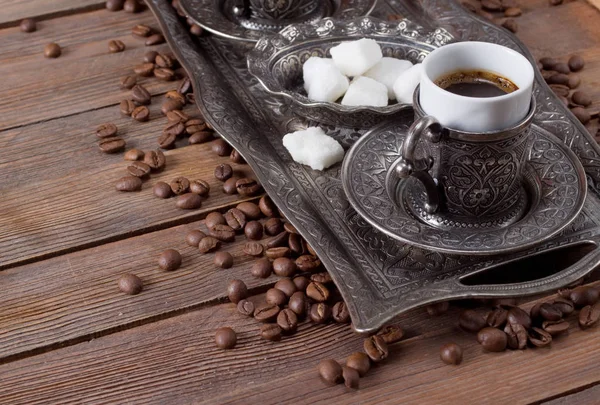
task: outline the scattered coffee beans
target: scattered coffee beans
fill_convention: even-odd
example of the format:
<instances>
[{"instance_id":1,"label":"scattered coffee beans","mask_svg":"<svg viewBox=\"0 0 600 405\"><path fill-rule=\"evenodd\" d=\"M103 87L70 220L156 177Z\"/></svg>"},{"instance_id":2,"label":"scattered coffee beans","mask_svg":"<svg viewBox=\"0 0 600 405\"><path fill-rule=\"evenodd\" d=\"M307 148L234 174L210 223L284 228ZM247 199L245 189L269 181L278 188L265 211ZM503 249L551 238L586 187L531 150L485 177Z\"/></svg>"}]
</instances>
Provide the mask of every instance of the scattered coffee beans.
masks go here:
<instances>
[{"instance_id":1,"label":"scattered coffee beans","mask_svg":"<svg viewBox=\"0 0 600 405\"><path fill-rule=\"evenodd\" d=\"M144 58L143 59L145 63L155 63L156 58L158 54L158 52L154 51L149 51L144 54Z\"/></svg>"},{"instance_id":2,"label":"scattered coffee beans","mask_svg":"<svg viewBox=\"0 0 600 405\"><path fill-rule=\"evenodd\" d=\"M359 374L362 378L370 369L371 365L369 357L366 353L360 352L353 352L346 360L346 366L350 368L355 369Z\"/></svg>"},{"instance_id":3,"label":"scattered coffee beans","mask_svg":"<svg viewBox=\"0 0 600 405\"><path fill-rule=\"evenodd\" d=\"M117 133L118 130L116 125L112 123L104 123L106 124L101 124L96 130L96 134L98 138L105 138L114 137Z\"/></svg>"},{"instance_id":4,"label":"scattered coffee beans","mask_svg":"<svg viewBox=\"0 0 600 405\"><path fill-rule=\"evenodd\" d=\"M307 277L303 276L299 276L292 279L296 287L299 291L305 291L309 284L310 284L310 280Z\"/></svg>"},{"instance_id":5,"label":"scattered coffee beans","mask_svg":"<svg viewBox=\"0 0 600 405\"><path fill-rule=\"evenodd\" d=\"M193 230L186 235L186 243L190 246L194 247L198 247L201 240L206 236L205 233L199 230ZM169 190L170 192L170 188L169 186Z\"/></svg>"},{"instance_id":6,"label":"scattered coffee beans","mask_svg":"<svg viewBox=\"0 0 600 405\"><path fill-rule=\"evenodd\" d=\"M248 239L253 240L259 240L262 238L263 234L263 228L262 224L258 221L251 221L246 224L244 231L245 235ZM277 275L277 270L276 273Z\"/></svg>"},{"instance_id":7,"label":"scattered coffee beans","mask_svg":"<svg viewBox=\"0 0 600 405\"><path fill-rule=\"evenodd\" d=\"M205 224L208 229L210 229L217 225L225 225L226 223L225 217L219 212L215 211L208 214L205 219Z\"/></svg>"},{"instance_id":8,"label":"scattered coffee beans","mask_svg":"<svg viewBox=\"0 0 600 405\"><path fill-rule=\"evenodd\" d=\"M266 258L258 259L254 264L251 269L251 273L254 277L261 278L266 278L270 276L272 272L272 265L270 261Z\"/></svg>"},{"instance_id":9,"label":"scattered coffee beans","mask_svg":"<svg viewBox=\"0 0 600 405\"><path fill-rule=\"evenodd\" d=\"M107 0L105 5L107 10L112 11L118 11L122 9L124 4L124 0Z\"/></svg>"},{"instance_id":10,"label":"scattered coffee beans","mask_svg":"<svg viewBox=\"0 0 600 405\"><path fill-rule=\"evenodd\" d=\"M505 327L504 326L504 331L507 337L507 345L510 349L517 350L522 350L526 348L528 337L527 331L523 325L516 323L507 323Z\"/></svg>"},{"instance_id":11,"label":"scattered coffee beans","mask_svg":"<svg viewBox=\"0 0 600 405\"><path fill-rule=\"evenodd\" d=\"M151 170L150 167L146 164L142 162L138 161L134 161L127 169L129 173L133 176L142 178L142 177L148 176Z\"/></svg>"},{"instance_id":12,"label":"scattered coffee beans","mask_svg":"<svg viewBox=\"0 0 600 405\"><path fill-rule=\"evenodd\" d=\"M242 280L235 279L230 281L229 281L227 289L227 294L230 301L236 304L241 300L248 297L248 291L246 285Z\"/></svg>"},{"instance_id":13,"label":"scattered coffee beans","mask_svg":"<svg viewBox=\"0 0 600 405\"><path fill-rule=\"evenodd\" d=\"M321 262L316 256L312 255L303 255L298 257L295 262L297 266L300 271L311 272L317 269L321 266Z\"/></svg>"},{"instance_id":14,"label":"scattered coffee beans","mask_svg":"<svg viewBox=\"0 0 600 405\"><path fill-rule=\"evenodd\" d=\"M296 271L297 267L293 260L286 257L276 257L273 263L273 272L277 275L281 277L292 277ZM280 248L267 249L267 257L269 257L269 251L274 252L274 249L281 249ZM325 291L321 290L321 294L325 294ZM326 298L323 300L319 302L321 302L326 300ZM322 287L326 290L324 286ZM314 287L315 289L318 287ZM288 248L283 248L284 249Z\"/></svg>"},{"instance_id":15,"label":"scattered coffee beans","mask_svg":"<svg viewBox=\"0 0 600 405\"><path fill-rule=\"evenodd\" d=\"M496 328L489 327L485 327L479 331L477 335L477 339L484 349L491 352L500 352L505 350L507 346L507 336L505 332Z\"/></svg>"},{"instance_id":16,"label":"scattered coffee beans","mask_svg":"<svg viewBox=\"0 0 600 405\"><path fill-rule=\"evenodd\" d=\"M254 305L252 302L245 299L243 299L238 302L237 307L239 313L245 316L252 317L255 309Z\"/></svg>"},{"instance_id":17,"label":"scattered coffee beans","mask_svg":"<svg viewBox=\"0 0 600 405\"><path fill-rule=\"evenodd\" d=\"M20 29L22 32L29 33L36 31L37 28L35 20L30 18L26 18L21 21L20 25Z\"/></svg>"},{"instance_id":18,"label":"scattered coffee beans","mask_svg":"<svg viewBox=\"0 0 600 405\"><path fill-rule=\"evenodd\" d=\"M232 228L227 225L217 224L210 228L209 229L209 234L219 240L223 242L231 242L235 240L235 232ZM200 198L199 196L196 197Z\"/></svg>"},{"instance_id":19,"label":"scattered coffee beans","mask_svg":"<svg viewBox=\"0 0 600 405\"><path fill-rule=\"evenodd\" d=\"M331 318L332 312L331 308L327 304L323 303L317 303L310 306L309 316L312 322L318 324L322 324L327 322Z\"/></svg>"},{"instance_id":20,"label":"scattered coffee beans","mask_svg":"<svg viewBox=\"0 0 600 405\"><path fill-rule=\"evenodd\" d=\"M233 256L228 252L224 252L220 251L222 252L217 252L215 255L214 261L215 265L221 268L226 269L231 268L233 265Z\"/></svg>"},{"instance_id":21,"label":"scattered coffee beans","mask_svg":"<svg viewBox=\"0 0 600 405\"><path fill-rule=\"evenodd\" d=\"M212 151L218 155L219 156L223 156L221 157L228 156L231 152L232 148L231 147L225 140L221 139L216 139L212 144Z\"/></svg>"},{"instance_id":22,"label":"scattered coffee beans","mask_svg":"<svg viewBox=\"0 0 600 405\"><path fill-rule=\"evenodd\" d=\"M349 311L345 303L346 302L341 301L336 303L333 307L332 312L332 316L335 322L340 323L350 323L350 316Z\"/></svg>"},{"instance_id":23,"label":"scattered coffee beans","mask_svg":"<svg viewBox=\"0 0 600 405\"><path fill-rule=\"evenodd\" d=\"M329 298L330 294L329 290L322 284L318 282L311 282L308 286L306 290L306 295L317 302L325 302Z\"/></svg>"},{"instance_id":24,"label":"scattered coffee beans","mask_svg":"<svg viewBox=\"0 0 600 405\"><path fill-rule=\"evenodd\" d=\"M591 96L587 93L583 91L576 91L571 95L571 99L573 102L575 104L586 107L592 104L592 100Z\"/></svg>"},{"instance_id":25,"label":"scattered coffee beans","mask_svg":"<svg viewBox=\"0 0 600 405\"><path fill-rule=\"evenodd\" d=\"M219 249L221 245L221 242L215 238L211 236L207 236L203 238L202 238L198 246L200 252L204 254Z\"/></svg>"},{"instance_id":26,"label":"scattered coffee beans","mask_svg":"<svg viewBox=\"0 0 600 405\"><path fill-rule=\"evenodd\" d=\"M261 325L260 330L260 335L263 339L271 341L280 341L282 332L281 328L279 325L272 323L269 323Z\"/></svg>"},{"instance_id":27,"label":"scattered coffee beans","mask_svg":"<svg viewBox=\"0 0 600 405\"><path fill-rule=\"evenodd\" d=\"M287 303L288 299L286 295L280 290L275 288L271 288L266 292L265 299L267 303L274 305L280 306L280 307Z\"/></svg>"},{"instance_id":28,"label":"scattered coffee beans","mask_svg":"<svg viewBox=\"0 0 600 405\"><path fill-rule=\"evenodd\" d=\"M449 365L457 365L461 363L463 358L463 351L461 347L455 343L449 343L443 345L440 349L440 357L443 362Z\"/></svg>"},{"instance_id":29,"label":"scattered coffee beans","mask_svg":"<svg viewBox=\"0 0 600 405\"><path fill-rule=\"evenodd\" d=\"M303 291L298 291L293 293L288 302L288 308L295 312L298 316L303 317L307 314L307 307L308 301L306 296Z\"/></svg>"},{"instance_id":30,"label":"scattered coffee beans","mask_svg":"<svg viewBox=\"0 0 600 405\"><path fill-rule=\"evenodd\" d=\"M147 89L142 85L140 84L136 84L132 89L132 93L131 93L133 101L138 104L142 105L146 105L150 104L151 98L151 96Z\"/></svg>"},{"instance_id":31,"label":"scattered coffee beans","mask_svg":"<svg viewBox=\"0 0 600 405\"><path fill-rule=\"evenodd\" d=\"M237 336L235 332L232 328L226 327L222 327L216 330L215 337L215 342L218 348L223 349L230 349L234 348L237 342Z\"/></svg>"},{"instance_id":32,"label":"scattered coffee beans","mask_svg":"<svg viewBox=\"0 0 600 405\"><path fill-rule=\"evenodd\" d=\"M144 39L152 34L152 28L148 26L142 24L138 24L132 28L131 33L134 37L142 39ZM151 61L154 62L154 60Z\"/></svg>"},{"instance_id":33,"label":"scattered coffee beans","mask_svg":"<svg viewBox=\"0 0 600 405\"><path fill-rule=\"evenodd\" d=\"M129 76L125 76L120 79L120 88L123 89L132 89L137 83L137 77L134 75L127 75Z\"/></svg>"},{"instance_id":34,"label":"scattered coffee beans","mask_svg":"<svg viewBox=\"0 0 600 405\"><path fill-rule=\"evenodd\" d=\"M327 359L320 362L318 366L318 371L321 378L325 383L333 385L339 384L343 382L343 370L339 363L332 359Z\"/></svg>"},{"instance_id":35,"label":"scattered coffee beans","mask_svg":"<svg viewBox=\"0 0 600 405\"><path fill-rule=\"evenodd\" d=\"M192 193L184 193L186 194L179 195L176 199L176 207L182 209L186 210L197 209L201 207L202 203L202 199L199 195Z\"/></svg>"},{"instance_id":36,"label":"scattered coffee beans","mask_svg":"<svg viewBox=\"0 0 600 405\"><path fill-rule=\"evenodd\" d=\"M164 133L164 132L158 137L157 141L160 148L165 149L170 149L174 147L175 145L176 139L176 135L172 133Z\"/></svg>"},{"instance_id":37,"label":"scattered coffee beans","mask_svg":"<svg viewBox=\"0 0 600 405\"><path fill-rule=\"evenodd\" d=\"M144 152L140 150L134 148L127 151L124 155L124 160L131 161L133 161L142 160L144 156Z\"/></svg>"},{"instance_id":38,"label":"scattered coffee beans","mask_svg":"<svg viewBox=\"0 0 600 405\"><path fill-rule=\"evenodd\" d=\"M242 202L236 206L236 208L243 212L248 220L255 220L260 219L262 213L261 212L257 204L250 202Z\"/></svg>"},{"instance_id":39,"label":"scattered coffee beans","mask_svg":"<svg viewBox=\"0 0 600 405\"><path fill-rule=\"evenodd\" d=\"M256 180L248 178L243 178L236 181L236 188L239 195L246 196L252 196L258 193L262 188L262 187Z\"/></svg>"},{"instance_id":40,"label":"scattered coffee beans","mask_svg":"<svg viewBox=\"0 0 600 405\"><path fill-rule=\"evenodd\" d=\"M122 100L119 105L121 114L128 116L131 116L132 113L135 108L135 105L133 101L129 100Z\"/></svg>"},{"instance_id":41,"label":"scattered coffee beans","mask_svg":"<svg viewBox=\"0 0 600 405\"><path fill-rule=\"evenodd\" d=\"M298 321L297 316L291 309L287 308L280 311L277 317L277 323L284 333L292 333L296 331L298 325Z\"/></svg>"},{"instance_id":42,"label":"scattered coffee beans","mask_svg":"<svg viewBox=\"0 0 600 405\"><path fill-rule=\"evenodd\" d=\"M188 139L188 141L190 145L195 144L200 144L205 143L210 141L215 138L214 137L212 132L204 131L200 131L193 133Z\"/></svg>"},{"instance_id":43,"label":"scattered coffee beans","mask_svg":"<svg viewBox=\"0 0 600 405\"><path fill-rule=\"evenodd\" d=\"M148 108L147 107L142 105L135 108L134 109L131 114L131 117L135 120L139 122L145 122L149 120L150 112Z\"/></svg>"},{"instance_id":44,"label":"scattered coffee beans","mask_svg":"<svg viewBox=\"0 0 600 405\"><path fill-rule=\"evenodd\" d=\"M108 49L110 53L117 53L121 52L125 50L125 45L122 41L118 40L110 40L108 44Z\"/></svg>"},{"instance_id":45,"label":"scattered coffee beans","mask_svg":"<svg viewBox=\"0 0 600 405\"><path fill-rule=\"evenodd\" d=\"M283 230L283 222L278 218L269 218L264 224L264 230L267 235L272 236L280 234ZM264 215L264 212L262 208L261 209L261 213L262 211Z\"/></svg>"},{"instance_id":46,"label":"scattered coffee beans","mask_svg":"<svg viewBox=\"0 0 600 405\"><path fill-rule=\"evenodd\" d=\"M243 250L245 254L251 256L258 257L262 256L264 250L263 245L257 242L251 241L246 243Z\"/></svg>"},{"instance_id":47,"label":"scattered coffee beans","mask_svg":"<svg viewBox=\"0 0 600 405\"><path fill-rule=\"evenodd\" d=\"M104 153L110 154L115 153L122 151L125 147L126 143L122 138L116 137L108 137L100 140L98 144L100 150Z\"/></svg>"},{"instance_id":48,"label":"scattered coffee beans","mask_svg":"<svg viewBox=\"0 0 600 405\"><path fill-rule=\"evenodd\" d=\"M344 366L342 368L342 372L345 386L348 388L353 389L358 389L359 387L359 381L360 377L358 371L352 368L351 368Z\"/></svg>"},{"instance_id":49,"label":"scattered coffee beans","mask_svg":"<svg viewBox=\"0 0 600 405\"><path fill-rule=\"evenodd\" d=\"M232 195L237 193L236 183L238 179L237 177L231 177L223 183L223 192L226 194Z\"/></svg>"},{"instance_id":50,"label":"scattered coffee beans","mask_svg":"<svg viewBox=\"0 0 600 405\"><path fill-rule=\"evenodd\" d=\"M234 148L230 154L230 158L232 162L239 164L245 164L246 162L239 152L235 149Z\"/></svg>"},{"instance_id":51,"label":"scattered coffee beans","mask_svg":"<svg viewBox=\"0 0 600 405\"><path fill-rule=\"evenodd\" d=\"M396 325L386 325L376 334L382 337L386 344L392 344L397 342L401 340L404 335L404 331L400 326Z\"/></svg>"},{"instance_id":52,"label":"scattered coffee beans","mask_svg":"<svg viewBox=\"0 0 600 405\"><path fill-rule=\"evenodd\" d=\"M544 347L549 345L552 341L552 337L549 333L542 329L537 327L532 327L528 332L528 337L529 343L536 347Z\"/></svg>"},{"instance_id":53,"label":"scattered coffee beans","mask_svg":"<svg viewBox=\"0 0 600 405\"><path fill-rule=\"evenodd\" d=\"M525 311L518 307L513 307L508 311L507 318L507 322L512 323L517 323L523 325L526 329L530 328L532 323L531 318Z\"/></svg>"},{"instance_id":54,"label":"scattered coffee beans","mask_svg":"<svg viewBox=\"0 0 600 405\"><path fill-rule=\"evenodd\" d=\"M209 183L203 180L194 180L190 182L189 188L191 192L200 196L204 197L208 196L210 190L210 186Z\"/></svg>"},{"instance_id":55,"label":"scattered coffee beans","mask_svg":"<svg viewBox=\"0 0 600 405\"><path fill-rule=\"evenodd\" d=\"M497 307L490 311L487 316L486 321L488 326L498 328L502 328L506 323L508 315L508 311L501 307Z\"/></svg>"},{"instance_id":56,"label":"scattered coffee beans","mask_svg":"<svg viewBox=\"0 0 600 405\"><path fill-rule=\"evenodd\" d=\"M50 43L45 46L44 51L44 56L47 58L57 58L61 55L62 51L61 47L58 44L54 43Z\"/></svg>"},{"instance_id":57,"label":"scattered coffee beans","mask_svg":"<svg viewBox=\"0 0 600 405\"><path fill-rule=\"evenodd\" d=\"M214 173L214 177L218 180L223 182L231 178L233 174L233 170L231 166L228 164L220 164L215 168Z\"/></svg>"},{"instance_id":58,"label":"scattered coffee beans","mask_svg":"<svg viewBox=\"0 0 600 405\"><path fill-rule=\"evenodd\" d=\"M584 59L580 56L578 55L574 55L570 57L568 61L568 65L570 69L570 71L575 72L582 70L585 64L585 63Z\"/></svg>"},{"instance_id":59,"label":"scattered coffee beans","mask_svg":"<svg viewBox=\"0 0 600 405\"><path fill-rule=\"evenodd\" d=\"M276 305L266 303L256 308L254 314L254 318L260 322L270 322L275 320L281 309Z\"/></svg>"},{"instance_id":60,"label":"scattered coffee beans","mask_svg":"<svg viewBox=\"0 0 600 405\"><path fill-rule=\"evenodd\" d=\"M166 183L161 181L159 181L154 185L153 190L154 195L159 198L163 198L163 199L171 197L172 195L171 187Z\"/></svg>"},{"instance_id":61,"label":"scattered coffee beans","mask_svg":"<svg viewBox=\"0 0 600 405\"><path fill-rule=\"evenodd\" d=\"M580 310L578 321L581 328L587 328L593 326L599 322L600 318L600 303L597 303L593 305L588 305L584 307Z\"/></svg>"},{"instance_id":62,"label":"scattered coffee beans","mask_svg":"<svg viewBox=\"0 0 600 405\"><path fill-rule=\"evenodd\" d=\"M164 36L161 34L155 34L151 35L146 39L145 44L147 46L152 46L161 44L165 42Z\"/></svg>"},{"instance_id":63,"label":"scattered coffee beans","mask_svg":"<svg viewBox=\"0 0 600 405\"><path fill-rule=\"evenodd\" d=\"M227 211L224 216L226 222L230 227L236 231L242 230L246 225L247 221L244 213L236 208L232 208ZM250 245L247 244L246 246L253 246L255 250L255 254L250 255L257 256L261 255L263 250L262 245L258 244ZM258 246L260 246L260 251L257 252Z\"/></svg>"},{"instance_id":64,"label":"scattered coffee beans","mask_svg":"<svg viewBox=\"0 0 600 405\"><path fill-rule=\"evenodd\" d=\"M292 280L288 278L285 278L281 279L275 283L274 288L279 290L283 292L288 298L292 296L297 290L296 286Z\"/></svg>"},{"instance_id":65,"label":"scattered coffee beans","mask_svg":"<svg viewBox=\"0 0 600 405\"><path fill-rule=\"evenodd\" d=\"M542 324L542 328L552 336L555 336L565 332L569 329L569 322L562 320L558 320L560 321L544 321Z\"/></svg>"},{"instance_id":66,"label":"scattered coffee beans","mask_svg":"<svg viewBox=\"0 0 600 405\"><path fill-rule=\"evenodd\" d=\"M123 10L128 13L137 13L141 11L142 11L142 7L140 3L139 4L137 0L125 0L123 7Z\"/></svg>"},{"instance_id":67,"label":"scattered coffee beans","mask_svg":"<svg viewBox=\"0 0 600 405\"><path fill-rule=\"evenodd\" d=\"M176 250L172 249L167 249L159 256L158 263L159 267L163 270L168 271L173 271L177 269L181 266L182 262L182 258L180 253Z\"/></svg>"},{"instance_id":68,"label":"scattered coffee beans","mask_svg":"<svg viewBox=\"0 0 600 405\"><path fill-rule=\"evenodd\" d=\"M152 76L155 66L153 63L144 63L142 64L134 67L133 69L134 73L138 75L143 77L147 77Z\"/></svg>"},{"instance_id":69,"label":"scattered coffee beans","mask_svg":"<svg viewBox=\"0 0 600 405\"><path fill-rule=\"evenodd\" d=\"M128 192L137 191L141 190L142 185L142 181L140 178L132 176L125 176L118 180L116 184L116 190L121 191Z\"/></svg>"},{"instance_id":70,"label":"scattered coffee beans","mask_svg":"<svg viewBox=\"0 0 600 405\"><path fill-rule=\"evenodd\" d=\"M388 347L384 340L380 335L374 335L364 340L364 351L372 361L376 363L385 360L388 356Z\"/></svg>"},{"instance_id":71,"label":"scattered coffee beans","mask_svg":"<svg viewBox=\"0 0 600 405\"><path fill-rule=\"evenodd\" d=\"M282 232L267 241L267 245L266 243L267 248L281 247L285 247L287 245L289 238L289 233L285 231L282 231Z\"/></svg>"},{"instance_id":72,"label":"scattered coffee beans","mask_svg":"<svg viewBox=\"0 0 600 405\"><path fill-rule=\"evenodd\" d=\"M123 274L118 280L118 286L121 291L126 294L131 295L135 295L140 293L143 288L143 284L141 279L135 275L131 274Z\"/></svg>"},{"instance_id":73,"label":"scattered coffee beans","mask_svg":"<svg viewBox=\"0 0 600 405\"><path fill-rule=\"evenodd\" d=\"M188 192L189 190L190 183L188 179L184 177L177 177L170 182L170 186L173 193L173 194L177 195L181 195Z\"/></svg>"}]
</instances>

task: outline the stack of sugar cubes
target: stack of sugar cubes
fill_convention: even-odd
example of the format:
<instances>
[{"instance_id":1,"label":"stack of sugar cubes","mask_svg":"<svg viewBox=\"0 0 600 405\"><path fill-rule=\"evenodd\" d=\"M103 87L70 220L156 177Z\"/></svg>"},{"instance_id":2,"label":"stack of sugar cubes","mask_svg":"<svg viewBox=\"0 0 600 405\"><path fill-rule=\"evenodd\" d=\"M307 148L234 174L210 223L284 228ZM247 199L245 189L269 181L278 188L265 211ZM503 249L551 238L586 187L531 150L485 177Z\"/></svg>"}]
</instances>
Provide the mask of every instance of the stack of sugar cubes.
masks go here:
<instances>
[{"instance_id":1,"label":"stack of sugar cubes","mask_svg":"<svg viewBox=\"0 0 600 405\"><path fill-rule=\"evenodd\" d=\"M330 49L332 59L312 57L303 64L303 72L304 86L310 100L324 102L334 102L343 96L340 104L350 106L371 106L380 107L387 106L389 100L396 100L400 103L407 103L412 104L413 93L420 80L421 70L421 64L413 65L410 61L387 57L383 57L380 46L375 40L363 38L355 41L344 42Z\"/></svg>"}]
</instances>

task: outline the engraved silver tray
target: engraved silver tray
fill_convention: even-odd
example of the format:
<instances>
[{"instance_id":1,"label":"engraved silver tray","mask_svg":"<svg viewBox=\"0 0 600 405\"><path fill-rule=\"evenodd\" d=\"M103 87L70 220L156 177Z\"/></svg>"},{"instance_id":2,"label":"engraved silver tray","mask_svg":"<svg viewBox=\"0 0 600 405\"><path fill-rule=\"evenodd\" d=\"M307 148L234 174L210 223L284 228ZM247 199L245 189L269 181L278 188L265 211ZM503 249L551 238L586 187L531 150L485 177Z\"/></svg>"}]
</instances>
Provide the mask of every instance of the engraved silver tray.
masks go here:
<instances>
[{"instance_id":1,"label":"engraved silver tray","mask_svg":"<svg viewBox=\"0 0 600 405\"><path fill-rule=\"evenodd\" d=\"M580 215L556 237L534 248L506 256L473 256L444 254L402 244L376 230L352 209L343 191L339 164L321 173L293 162L280 141L284 134L316 123L294 115L292 108L270 94L247 72L245 55L254 45L212 36L192 38L167 0L147 0L173 50L192 79L198 106L211 125L242 154L282 212L314 248L333 278L349 307L356 331L373 331L400 313L412 308L444 300L472 297L495 297L528 295L556 289L571 283L591 272L600 262L600 149L584 128L553 94L537 72L534 90L538 106L533 123L558 137L578 155L587 173L588 195ZM523 44L505 30L474 16L451 0L379 0L372 16L383 18L390 14L399 14L420 25L419 31L423 36L439 27L444 28L458 40L480 40L502 44L523 53L534 61ZM347 149L366 131L325 125L325 130ZM520 264L529 259L539 260L538 264ZM581 259L573 263L566 259L576 257Z\"/></svg>"}]
</instances>

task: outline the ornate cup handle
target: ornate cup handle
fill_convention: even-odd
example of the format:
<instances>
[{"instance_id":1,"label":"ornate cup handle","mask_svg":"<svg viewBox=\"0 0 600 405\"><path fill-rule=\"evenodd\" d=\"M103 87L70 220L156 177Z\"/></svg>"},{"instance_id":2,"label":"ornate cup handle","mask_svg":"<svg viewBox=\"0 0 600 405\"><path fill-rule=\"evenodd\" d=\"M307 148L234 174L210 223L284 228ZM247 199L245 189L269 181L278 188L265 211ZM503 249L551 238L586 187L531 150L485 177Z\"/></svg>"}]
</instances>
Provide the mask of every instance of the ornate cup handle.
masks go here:
<instances>
[{"instance_id":1,"label":"ornate cup handle","mask_svg":"<svg viewBox=\"0 0 600 405\"><path fill-rule=\"evenodd\" d=\"M405 179L411 176L419 180L425 188L427 197L427 201L424 207L427 213L433 213L438 210L440 202L440 195L437 182L427 171L432 167L434 162L432 157L430 156L425 159L415 159L415 152L418 141L422 138L430 142L435 143L439 142L445 130L443 126L432 116L425 116L416 120L410 128L402 146L401 155L391 166L386 176L386 187L388 194L392 200L398 205L397 186L401 179Z\"/></svg>"}]
</instances>

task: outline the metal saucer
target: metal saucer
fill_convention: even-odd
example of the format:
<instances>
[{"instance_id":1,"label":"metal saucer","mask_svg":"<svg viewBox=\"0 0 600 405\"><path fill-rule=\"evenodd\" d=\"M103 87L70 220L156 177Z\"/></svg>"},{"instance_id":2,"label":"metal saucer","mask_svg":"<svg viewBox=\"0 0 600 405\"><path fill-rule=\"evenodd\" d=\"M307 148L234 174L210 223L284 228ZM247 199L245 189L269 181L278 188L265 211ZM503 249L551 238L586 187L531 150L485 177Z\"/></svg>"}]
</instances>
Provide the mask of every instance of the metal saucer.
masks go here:
<instances>
[{"instance_id":1,"label":"metal saucer","mask_svg":"<svg viewBox=\"0 0 600 405\"><path fill-rule=\"evenodd\" d=\"M369 15L375 7L377 0L324 0L319 12L311 15L304 19L282 20L266 20L262 19L254 21L250 19L242 19L234 14L233 10L238 0L180 0L180 6L185 15L206 30L216 35L235 40L255 42L262 38L266 31L278 31L290 24L313 23L325 17L331 17L341 20L346 20Z\"/></svg>"},{"instance_id":2,"label":"metal saucer","mask_svg":"<svg viewBox=\"0 0 600 405\"><path fill-rule=\"evenodd\" d=\"M528 195L528 205L522 217L503 226L483 226L471 223L453 224L446 226L433 220L426 220L420 215L415 215L415 204L420 204L414 193L416 182L410 178L401 182L395 192L401 204L396 205L385 188L388 169L400 155L401 146L410 122L385 123L365 134L347 153L343 163L341 174L344 191L354 209L369 223L380 231L400 241L419 247L448 254L485 255L515 252L536 245L553 237L572 222L581 211L586 195L586 177L582 165L573 152L552 134L535 125L531 127L531 146L523 185Z\"/></svg>"}]
</instances>

